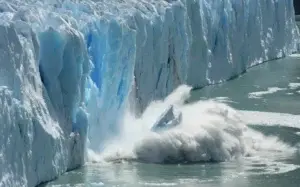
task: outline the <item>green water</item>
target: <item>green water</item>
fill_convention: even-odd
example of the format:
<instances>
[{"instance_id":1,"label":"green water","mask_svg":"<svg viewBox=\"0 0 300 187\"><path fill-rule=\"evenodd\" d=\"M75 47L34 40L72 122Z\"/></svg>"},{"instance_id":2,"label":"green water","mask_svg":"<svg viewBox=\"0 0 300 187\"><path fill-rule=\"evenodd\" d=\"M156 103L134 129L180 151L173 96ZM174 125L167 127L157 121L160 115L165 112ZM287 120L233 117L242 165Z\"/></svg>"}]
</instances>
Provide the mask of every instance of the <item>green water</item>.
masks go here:
<instances>
[{"instance_id":1,"label":"green water","mask_svg":"<svg viewBox=\"0 0 300 187\"><path fill-rule=\"evenodd\" d=\"M218 163L193 164L185 165L165 165L134 163L88 164L87 166L77 170L69 172L45 186L60 186L64 187L73 186L138 186L201 186L248 187L281 187L283 186L296 187L300 186L300 169L296 169L300 162L300 156L296 153L294 156L273 158L272 154L263 159L242 159L228 162ZM238 78L220 85L210 86L200 90L193 91L191 101L214 98L227 103L238 110L269 112L273 112L278 120L274 120L276 124L266 126L265 124L252 124L251 127L267 135L277 136L283 141L291 145L296 146L300 141L300 136L296 134L300 129L300 121L296 120L289 122L290 119L280 113L300 115L300 88L296 84L288 85L291 83L300 83L300 57L290 57L280 60L268 62L250 69L247 73ZM294 127L285 127L280 121L293 123ZM269 88L273 88L273 91L265 92Z\"/></svg>"}]
</instances>

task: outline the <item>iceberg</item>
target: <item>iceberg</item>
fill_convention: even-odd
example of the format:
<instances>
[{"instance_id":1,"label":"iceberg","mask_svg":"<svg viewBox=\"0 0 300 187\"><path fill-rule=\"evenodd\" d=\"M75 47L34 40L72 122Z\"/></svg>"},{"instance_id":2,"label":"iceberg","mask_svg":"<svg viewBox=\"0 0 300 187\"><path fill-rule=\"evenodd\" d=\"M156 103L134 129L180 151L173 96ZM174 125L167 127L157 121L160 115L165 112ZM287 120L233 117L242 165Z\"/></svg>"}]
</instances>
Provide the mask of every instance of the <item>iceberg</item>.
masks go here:
<instances>
[{"instance_id":1,"label":"iceberg","mask_svg":"<svg viewBox=\"0 0 300 187\"><path fill-rule=\"evenodd\" d=\"M53 179L64 172L80 166L84 163L86 146L96 151L100 151L104 141L119 134L119 124L127 110L132 110L139 116L151 101L164 98L179 85L186 84L196 88L225 81L242 73L248 68L265 61L283 57L296 51L299 40L299 32L296 26L292 0L247 0L241 1L227 0L72 0L0 0L0 94L0 133L0 186L33 186Z\"/></svg>"},{"instance_id":2,"label":"iceberg","mask_svg":"<svg viewBox=\"0 0 300 187\"><path fill-rule=\"evenodd\" d=\"M157 132L164 130L166 130L177 126L181 123L182 119L182 113L180 113L176 116L174 113L174 109L173 106L171 106L164 112L163 112L156 123L155 122L152 128L151 127L152 131Z\"/></svg>"}]
</instances>

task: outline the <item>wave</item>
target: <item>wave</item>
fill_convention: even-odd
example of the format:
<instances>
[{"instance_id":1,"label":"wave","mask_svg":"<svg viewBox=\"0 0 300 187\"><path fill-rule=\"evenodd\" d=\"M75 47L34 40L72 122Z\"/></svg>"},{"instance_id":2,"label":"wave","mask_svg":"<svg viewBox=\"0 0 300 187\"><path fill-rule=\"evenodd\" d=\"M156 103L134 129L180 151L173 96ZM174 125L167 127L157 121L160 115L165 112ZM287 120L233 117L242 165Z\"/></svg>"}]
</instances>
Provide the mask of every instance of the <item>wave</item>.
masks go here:
<instances>
[{"instance_id":1,"label":"wave","mask_svg":"<svg viewBox=\"0 0 300 187\"><path fill-rule=\"evenodd\" d=\"M190 97L191 86L182 85L169 95L166 99L152 102L147 108L141 117L137 118L129 112L125 115L122 125L121 133L118 137L111 141L106 143L104 151L99 154L93 153L90 149L89 154L89 161L103 161L114 162L123 160L144 162L151 163L178 163L201 162L219 162L226 161L243 157L248 157L260 155L263 156L272 153L287 155L294 154L296 149L282 142L277 137L268 137L258 132L247 127L247 123L242 118L243 116L236 110L225 104L213 100L201 101L186 104L185 101ZM174 109L174 113L182 115L181 123L175 127L159 132L153 132L151 129L162 113L166 111L172 105Z\"/></svg>"}]
</instances>

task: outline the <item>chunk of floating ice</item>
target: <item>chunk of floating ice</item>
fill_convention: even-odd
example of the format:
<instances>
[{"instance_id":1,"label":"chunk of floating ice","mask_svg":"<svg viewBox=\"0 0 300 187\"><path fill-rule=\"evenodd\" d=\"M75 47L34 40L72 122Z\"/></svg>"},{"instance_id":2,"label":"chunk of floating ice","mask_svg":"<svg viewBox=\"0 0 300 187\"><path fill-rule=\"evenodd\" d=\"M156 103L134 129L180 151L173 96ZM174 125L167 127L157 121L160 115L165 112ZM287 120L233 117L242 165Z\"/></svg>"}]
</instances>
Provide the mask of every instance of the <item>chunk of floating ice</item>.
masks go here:
<instances>
[{"instance_id":1,"label":"chunk of floating ice","mask_svg":"<svg viewBox=\"0 0 300 187\"><path fill-rule=\"evenodd\" d=\"M153 125L152 130L152 131L157 132L163 130L169 129L174 127L180 124L182 120L182 115L181 113L177 116L174 115L174 108L172 104L160 117L157 122Z\"/></svg>"}]
</instances>

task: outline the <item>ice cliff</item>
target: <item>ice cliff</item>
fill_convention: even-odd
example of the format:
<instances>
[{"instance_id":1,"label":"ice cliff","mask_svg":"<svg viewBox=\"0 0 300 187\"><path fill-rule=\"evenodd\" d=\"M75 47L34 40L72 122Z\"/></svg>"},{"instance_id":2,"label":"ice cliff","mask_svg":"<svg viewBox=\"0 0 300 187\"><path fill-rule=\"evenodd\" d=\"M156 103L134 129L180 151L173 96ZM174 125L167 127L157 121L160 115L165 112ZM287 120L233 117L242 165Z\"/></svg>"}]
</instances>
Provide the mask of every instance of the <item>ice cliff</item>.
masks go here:
<instances>
[{"instance_id":1,"label":"ice cliff","mask_svg":"<svg viewBox=\"0 0 300 187\"><path fill-rule=\"evenodd\" d=\"M85 141L88 135L88 146L95 150L100 150L101 142L118 132L118 123L127 108L128 100L136 112L143 111L150 101L164 97L180 84L188 84L194 87L199 87L224 81L242 73L248 68L264 61L282 57L295 51L298 40L298 32L294 19L294 12L292 0L168 0L0 0L0 134L0 186L34 186L42 182L53 179L60 174L83 164Z\"/></svg>"}]
</instances>

